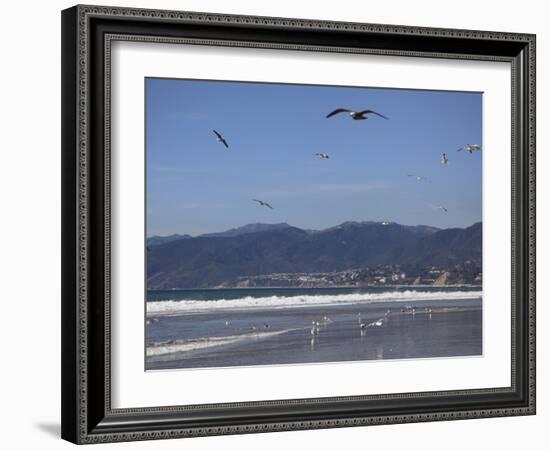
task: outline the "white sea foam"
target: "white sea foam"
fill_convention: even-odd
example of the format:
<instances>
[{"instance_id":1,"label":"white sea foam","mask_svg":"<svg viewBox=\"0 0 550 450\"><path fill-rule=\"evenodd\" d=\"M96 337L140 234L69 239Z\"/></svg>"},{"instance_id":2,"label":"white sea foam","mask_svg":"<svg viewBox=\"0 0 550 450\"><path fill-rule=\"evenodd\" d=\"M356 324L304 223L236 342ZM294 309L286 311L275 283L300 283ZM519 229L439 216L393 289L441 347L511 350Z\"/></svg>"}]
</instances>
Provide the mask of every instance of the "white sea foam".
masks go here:
<instances>
[{"instance_id":1,"label":"white sea foam","mask_svg":"<svg viewBox=\"0 0 550 450\"><path fill-rule=\"evenodd\" d=\"M430 301L431 300L457 300L478 298L482 296L482 291L415 291L408 290L401 291L378 293L361 293L330 295L308 295L255 297L249 296L236 299L202 300L193 299L147 302L147 313L148 317L164 315L176 315L194 312L210 312L220 310L253 309L273 309L324 306L365 303Z\"/></svg>"},{"instance_id":2,"label":"white sea foam","mask_svg":"<svg viewBox=\"0 0 550 450\"><path fill-rule=\"evenodd\" d=\"M282 330L266 332L262 331L240 335L200 338L185 340L177 340L153 343L148 346L146 350L147 357L161 356L175 353L186 352L231 344L239 342L264 339L291 331L291 329L286 330Z\"/></svg>"}]
</instances>

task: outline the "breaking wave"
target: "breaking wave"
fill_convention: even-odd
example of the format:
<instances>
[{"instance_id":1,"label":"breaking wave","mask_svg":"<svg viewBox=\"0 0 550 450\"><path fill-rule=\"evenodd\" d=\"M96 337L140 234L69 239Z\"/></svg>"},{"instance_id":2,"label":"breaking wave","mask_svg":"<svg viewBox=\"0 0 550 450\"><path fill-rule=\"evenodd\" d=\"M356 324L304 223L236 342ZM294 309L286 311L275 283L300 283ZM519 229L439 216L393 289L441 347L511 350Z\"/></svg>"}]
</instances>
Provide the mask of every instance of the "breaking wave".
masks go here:
<instances>
[{"instance_id":1,"label":"breaking wave","mask_svg":"<svg viewBox=\"0 0 550 450\"><path fill-rule=\"evenodd\" d=\"M186 352L231 344L239 342L264 339L288 332L293 330L289 329L288 330L268 331L269 332L261 331L239 335L191 339L185 340L175 340L156 342L148 345L146 351L147 357L163 356L175 353Z\"/></svg>"},{"instance_id":2,"label":"breaking wave","mask_svg":"<svg viewBox=\"0 0 550 450\"><path fill-rule=\"evenodd\" d=\"M147 316L176 315L193 312L209 312L217 310L256 309L274 309L339 305L363 303L428 301L433 300L457 300L481 298L482 291L415 291L407 290L401 291L378 293L357 293L349 294L276 296L257 297L247 296L236 299L202 300L195 299L177 300L168 300L147 302Z\"/></svg>"}]
</instances>

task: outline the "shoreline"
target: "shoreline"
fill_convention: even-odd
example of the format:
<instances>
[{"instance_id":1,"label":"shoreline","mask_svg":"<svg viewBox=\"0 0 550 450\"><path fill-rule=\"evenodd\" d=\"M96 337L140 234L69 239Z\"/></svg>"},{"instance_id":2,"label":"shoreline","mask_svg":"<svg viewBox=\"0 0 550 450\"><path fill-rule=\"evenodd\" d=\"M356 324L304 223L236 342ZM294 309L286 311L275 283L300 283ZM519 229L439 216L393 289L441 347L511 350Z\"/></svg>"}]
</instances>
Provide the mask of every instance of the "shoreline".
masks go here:
<instances>
[{"instance_id":1,"label":"shoreline","mask_svg":"<svg viewBox=\"0 0 550 450\"><path fill-rule=\"evenodd\" d=\"M300 308L296 309L211 311L204 314L187 314L175 317L165 316L147 328L145 363L147 370L237 367L289 364L327 363L332 362L468 356L482 355L482 305L477 299L458 301L421 301L416 304L416 311L404 301L390 305L372 304L351 304L330 308L320 304L313 308Z\"/></svg>"},{"instance_id":2,"label":"shoreline","mask_svg":"<svg viewBox=\"0 0 550 450\"><path fill-rule=\"evenodd\" d=\"M441 285L425 284L412 285L408 284L398 285L400 284L387 284L382 286L378 285L362 285L364 286L346 285L318 286L314 287L310 286L305 287L297 286L276 286L254 287L213 287L181 288L159 289L146 289L146 292L176 292L180 291L184 292L189 291L213 291L236 290L281 290L304 289L358 289L373 288L377 289L392 288L439 288L443 290L453 288L478 288L483 291L483 285L467 284Z\"/></svg>"},{"instance_id":3,"label":"shoreline","mask_svg":"<svg viewBox=\"0 0 550 450\"><path fill-rule=\"evenodd\" d=\"M482 302L483 298L483 293L478 291L472 291L475 295L465 297L449 298L428 298L424 297L416 298L407 298L385 299L352 300L336 302L316 303L317 302L305 303L281 304L229 305L214 306L210 303L215 301L205 300L203 305L177 310L176 309L151 311L147 306L145 315L149 318L174 317L189 315L204 315L222 313L228 313L267 312L299 310L303 311L318 308L326 310L332 309L352 307L378 307L382 305L392 308L392 307L407 306L411 304L420 303L448 302L451 303L460 302L466 300L477 300ZM159 301L145 302L152 307ZM169 302L184 302L187 300L169 300Z\"/></svg>"}]
</instances>

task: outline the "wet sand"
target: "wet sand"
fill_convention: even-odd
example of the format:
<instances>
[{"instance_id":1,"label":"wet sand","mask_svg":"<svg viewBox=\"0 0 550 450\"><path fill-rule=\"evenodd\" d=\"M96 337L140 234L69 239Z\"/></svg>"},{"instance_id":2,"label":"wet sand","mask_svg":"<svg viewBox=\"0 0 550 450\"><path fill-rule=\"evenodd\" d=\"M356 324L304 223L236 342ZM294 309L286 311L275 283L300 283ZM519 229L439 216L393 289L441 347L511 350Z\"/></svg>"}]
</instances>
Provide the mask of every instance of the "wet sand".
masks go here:
<instances>
[{"instance_id":1,"label":"wet sand","mask_svg":"<svg viewBox=\"0 0 550 450\"><path fill-rule=\"evenodd\" d=\"M473 356L482 354L482 321L481 298L464 300L448 300L407 303L397 303L300 308L287 308L257 311L223 311L158 318L147 326L148 352L146 359L146 370L161 369L223 367L277 364L355 361L382 359Z\"/></svg>"}]
</instances>

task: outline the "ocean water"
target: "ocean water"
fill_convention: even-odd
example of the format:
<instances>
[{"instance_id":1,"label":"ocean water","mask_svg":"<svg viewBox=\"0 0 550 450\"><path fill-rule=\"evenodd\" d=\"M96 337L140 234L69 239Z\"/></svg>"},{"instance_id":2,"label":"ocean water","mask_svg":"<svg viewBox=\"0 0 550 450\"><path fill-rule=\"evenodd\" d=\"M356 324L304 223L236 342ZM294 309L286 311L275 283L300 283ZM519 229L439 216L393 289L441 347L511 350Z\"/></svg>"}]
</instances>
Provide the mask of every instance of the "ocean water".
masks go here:
<instances>
[{"instance_id":1,"label":"ocean water","mask_svg":"<svg viewBox=\"0 0 550 450\"><path fill-rule=\"evenodd\" d=\"M148 291L146 309L146 369L177 369L350 361L381 359L463 356L482 355L482 304L480 288L460 287L404 287L400 288L330 288L308 289L293 288L155 291Z\"/></svg>"}]
</instances>

